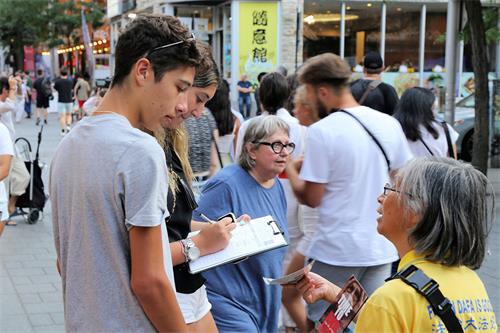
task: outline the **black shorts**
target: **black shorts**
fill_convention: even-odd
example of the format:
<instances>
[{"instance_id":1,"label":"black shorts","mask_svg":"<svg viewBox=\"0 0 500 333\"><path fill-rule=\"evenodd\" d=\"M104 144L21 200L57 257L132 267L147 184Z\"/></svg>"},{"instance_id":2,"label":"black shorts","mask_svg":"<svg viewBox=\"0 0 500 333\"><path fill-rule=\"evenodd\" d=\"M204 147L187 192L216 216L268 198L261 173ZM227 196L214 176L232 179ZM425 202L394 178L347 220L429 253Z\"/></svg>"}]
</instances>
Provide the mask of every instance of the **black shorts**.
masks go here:
<instances>
[{"instance_id":1,"label":"black shorts","mask_svg":"<svg viewBox=\"0 0 500 333\"><path fill-rule=\"evenodd\" d=\"M47 97L37 97L36 102L36 107L39 108L49 108L49 98Z\"/></svg>"}]
</instances>

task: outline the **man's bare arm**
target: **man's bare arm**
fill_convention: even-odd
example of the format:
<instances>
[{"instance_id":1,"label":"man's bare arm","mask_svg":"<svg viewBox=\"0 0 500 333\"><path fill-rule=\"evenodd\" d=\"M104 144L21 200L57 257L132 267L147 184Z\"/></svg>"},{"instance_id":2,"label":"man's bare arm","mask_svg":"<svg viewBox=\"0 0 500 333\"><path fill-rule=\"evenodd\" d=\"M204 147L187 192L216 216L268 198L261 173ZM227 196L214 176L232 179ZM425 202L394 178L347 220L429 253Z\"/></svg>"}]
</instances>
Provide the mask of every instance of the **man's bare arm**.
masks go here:
<instances>
[{"instance_id":1,"label":"man's bare arm","mask_svg":"<svg viewBox=\"0 0 500 333\"><path fill-rule=\"evenodd\" d=\"M301 166L301 161L291 161L287 166L286 170L290 184L298 201L301 203L314 208L319 206L322 200L324 193L324 184L311 182L302 180L299 177L299 170Z\"/></svg>"},{"instance_id":2,"label":"man's bare arm","mask_svg":"<svg viewBox=\"0 0 500 333\"><path fill-rule=\"evenodd\" d=\"M161 332L187 332L187 327L176 299L175 291L169 281L165 272L163 258L163 250L161 232L161 226L155 227L134 227L129 231L131 252L131 287L145 313L157 330Z\"/></svg>"}]
</instances>

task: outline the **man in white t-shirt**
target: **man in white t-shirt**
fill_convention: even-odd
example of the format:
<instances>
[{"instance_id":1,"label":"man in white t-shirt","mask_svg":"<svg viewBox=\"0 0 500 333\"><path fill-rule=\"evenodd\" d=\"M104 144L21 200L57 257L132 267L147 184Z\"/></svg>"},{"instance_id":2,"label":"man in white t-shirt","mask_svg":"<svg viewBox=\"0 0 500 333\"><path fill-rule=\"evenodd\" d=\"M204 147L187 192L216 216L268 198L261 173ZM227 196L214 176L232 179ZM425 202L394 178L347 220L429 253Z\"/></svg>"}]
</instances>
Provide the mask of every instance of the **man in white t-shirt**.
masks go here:
<instances>
[{"instance_id":1,"label":"man in white t-shirt","mask_svg":"<svg viewBox=\"0 0 500 333\"><path fill-rule=\"evenodd\" d=\"M299 177L298 170L299 163L287 166L287 172L294 191L300 201L312 207L319 206L320 212L316 231L311 241L308 253L312 259L316 260L313 270L341 287L353 273L370 294L379 287L390 274L391 264L399 258L392 244L377 232L376 212L378 195L383 192L384 184L390 180L389 173L403 166L412 156L400 125L394 118L364 106L360 106L351 94L348 83L351 73L345 61L336 55L329 53L310 58L299 71L299 80L306 90L306 98L310 104L315 106L323 119L310 126L306 143L307 147ZM319 319L328 306L325 302L319 302L308 306L308 319L315 321ZM381 149L367 131L371 132L382 148Z\"/></svg>"},{"instance_id":2,"label":"man in white t-shirt","mask_svg":"<svg viewBox=\"0 0 500 333\"><path fill-rule=\"evenodd\" d=\"M155 131L161 129L161 122L175 117L187 107L187 92L193 82L196 66L200 56L191 33L175 17L152 14L137 16L118 38L115 54L115 71L111 88L92 115L82 120L63 138L54 156L50 170L50 189L54 236L63 289L66 332L187 332L187 327L176 299L170 249L164 221L170 215L167 209L168 175L164 152L153 136L146 134L143 130Z\"/></svg>"}]
</instances>

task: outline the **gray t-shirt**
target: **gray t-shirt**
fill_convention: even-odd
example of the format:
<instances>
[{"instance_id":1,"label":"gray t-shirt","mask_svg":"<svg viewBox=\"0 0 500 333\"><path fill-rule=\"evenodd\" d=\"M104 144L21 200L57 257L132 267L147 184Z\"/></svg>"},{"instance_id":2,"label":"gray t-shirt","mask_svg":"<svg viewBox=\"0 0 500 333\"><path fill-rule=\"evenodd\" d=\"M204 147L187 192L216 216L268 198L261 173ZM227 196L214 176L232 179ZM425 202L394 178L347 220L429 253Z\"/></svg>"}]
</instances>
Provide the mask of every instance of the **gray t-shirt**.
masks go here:
<instances>
[{"instance_id":1,"label":"gray t-shirt","mask_svg":"<svg viewBox=\"0 0 500 333\"><path fill-rule=\"evenodd\" d=\"M164 221L168 215L167 204L167 170L163 151L154 138L132 127L126 118L117 114L106 114L84 118L61 142L52 161L50 176L50 193L52 205L53 228L57 255L61 262L66 332L142 332L155 331L131 289L131 257L128 231L134 226L151 227L162 225L165 270L175 290L169 246Z\"/></svg>"}]
</instances>

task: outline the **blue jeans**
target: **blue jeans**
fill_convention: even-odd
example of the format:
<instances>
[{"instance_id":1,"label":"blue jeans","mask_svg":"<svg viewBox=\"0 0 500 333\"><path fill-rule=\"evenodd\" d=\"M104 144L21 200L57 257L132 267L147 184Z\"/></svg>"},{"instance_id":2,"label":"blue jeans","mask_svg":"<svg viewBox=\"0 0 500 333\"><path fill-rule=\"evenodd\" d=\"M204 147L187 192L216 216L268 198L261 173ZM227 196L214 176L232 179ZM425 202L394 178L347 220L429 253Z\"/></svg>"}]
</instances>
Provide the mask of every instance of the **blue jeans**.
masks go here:
<instances>
[{"instance_id":1,"label":"blue jeans","mask_svg":"<svg viewBox=\"0 0 500 333\"><path fill-rule=\"evenodd\" d=\"M29 118L31 115L31 101L25 101L24 108L24 110Z\"/></svg>"},{"instance_id":2,"label":"blue jeans","mask_svg":"<svg viewBox=\"0 0 500 333\"><path fill-rule=\"evenodd\" d=\"M246 95L240 95L238 100L239 104L239 109L240 113L244 116L245 119L248 119L250 117L251 107L251 99L250 94ZM243 111L245 105L246 107L246 112Z\"/></svg>"}]
</instances>

